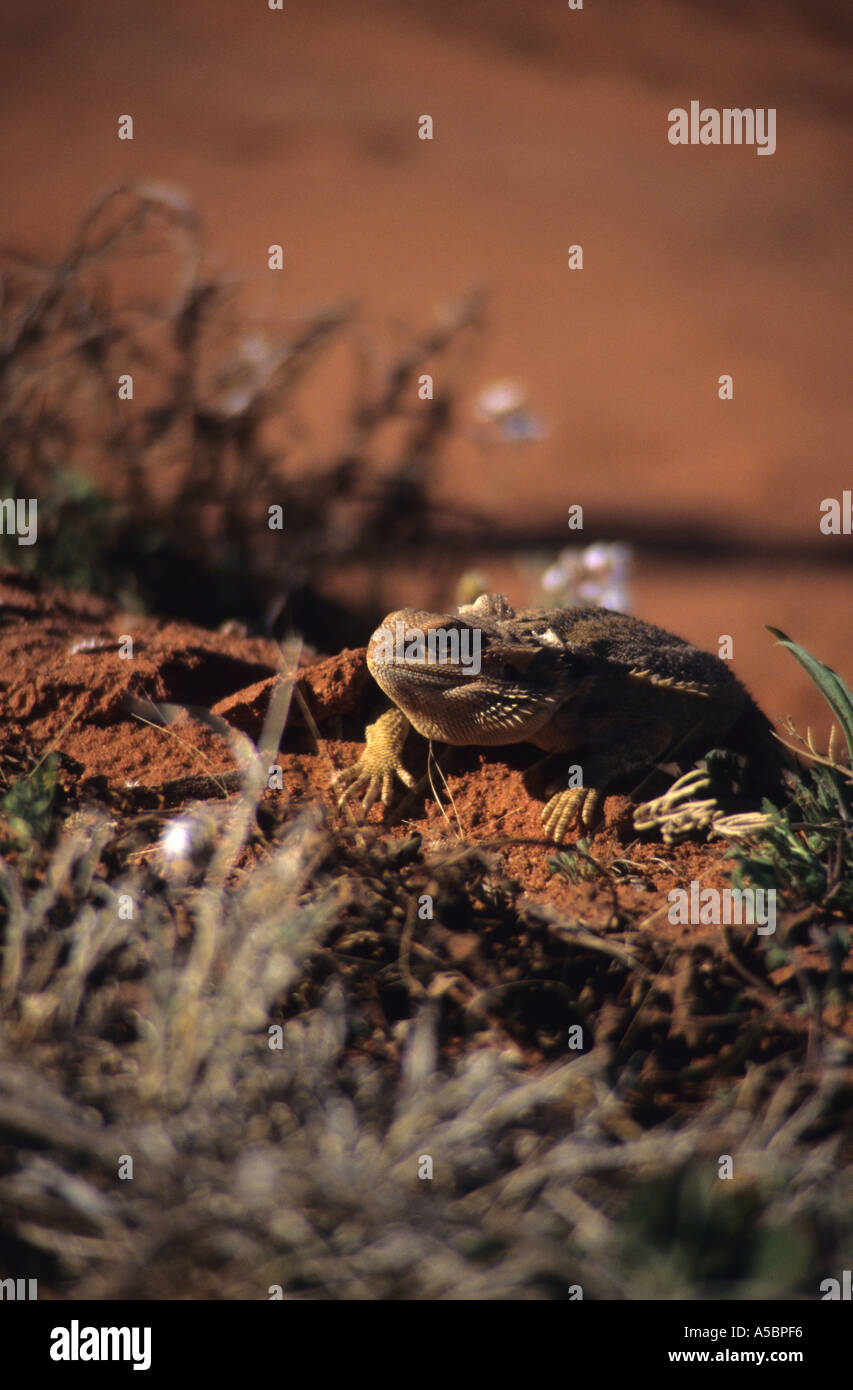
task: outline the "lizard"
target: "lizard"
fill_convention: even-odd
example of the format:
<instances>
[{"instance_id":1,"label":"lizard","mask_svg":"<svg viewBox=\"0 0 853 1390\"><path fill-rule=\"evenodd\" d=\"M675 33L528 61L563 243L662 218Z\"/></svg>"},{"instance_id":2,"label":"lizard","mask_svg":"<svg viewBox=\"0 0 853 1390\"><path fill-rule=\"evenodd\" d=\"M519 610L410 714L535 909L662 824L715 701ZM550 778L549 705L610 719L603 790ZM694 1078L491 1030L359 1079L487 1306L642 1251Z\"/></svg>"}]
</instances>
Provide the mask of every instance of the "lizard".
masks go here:
<instances>
[{"instance_id":1,"label":"lizard","mask_svg":"<svg viewBox=\"0 0 853 1390\"><path fill-rule=\"evenodd\" d=\"M392 802L394 777L410 788L415 784L401 757L411 727L426 738L451 744L492 746L528 742L548 753L569 753L581 771L581 784L555 793L543 808L542 822L545 835L558 844L573 823L593 828L609 785L623 776L648 769L677 754L703 755L725 738L726 745L751 755L770 783L776 780L777 760L769 722L725 661L640 618L597 606L514 611L504 594L486 594L446 616L407 608L389 614L371 636L366 661L373 678L394 704L366 729L366 747L357 762L334 779L344 799L362 793L365 813L380 797L387 807Z\"/></svg>"}]
</instances>

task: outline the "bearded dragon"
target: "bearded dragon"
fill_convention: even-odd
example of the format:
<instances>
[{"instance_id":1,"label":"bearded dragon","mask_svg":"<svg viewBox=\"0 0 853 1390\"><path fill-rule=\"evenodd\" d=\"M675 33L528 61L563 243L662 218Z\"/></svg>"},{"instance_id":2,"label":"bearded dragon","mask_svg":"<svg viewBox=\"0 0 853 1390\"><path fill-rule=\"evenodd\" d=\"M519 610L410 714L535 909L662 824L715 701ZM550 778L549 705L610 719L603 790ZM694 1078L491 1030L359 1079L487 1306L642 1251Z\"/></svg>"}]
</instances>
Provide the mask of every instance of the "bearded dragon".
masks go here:
<instances>
[{"instance_id":1,"label":"bearded dragon","mask_svg":"<svg viewBox=\"0 0 853 1390\"><path fill-rule=\"evenodd\" d=\"M589 828L595 824L606 789L616 780L674 757L701 756L720 743L750 753L773 778L775 762L771 725L723 660L648 622L605 608L583 607L515 611L503 595L486 594L446 616L407 608L388 615L371 636L367 651L367 668L394 705L366 729L366 746L359 760L336 779L343 798L362 793L365 812L381 797L386 806L392 801L394 777L410 788L415 784L401 757L410 730L449 744L490 746L528 742L548 753L565 753L581 777L551 797L541 814L544 833L558 844L574 822Z\"/></svg>"}]
</instances>

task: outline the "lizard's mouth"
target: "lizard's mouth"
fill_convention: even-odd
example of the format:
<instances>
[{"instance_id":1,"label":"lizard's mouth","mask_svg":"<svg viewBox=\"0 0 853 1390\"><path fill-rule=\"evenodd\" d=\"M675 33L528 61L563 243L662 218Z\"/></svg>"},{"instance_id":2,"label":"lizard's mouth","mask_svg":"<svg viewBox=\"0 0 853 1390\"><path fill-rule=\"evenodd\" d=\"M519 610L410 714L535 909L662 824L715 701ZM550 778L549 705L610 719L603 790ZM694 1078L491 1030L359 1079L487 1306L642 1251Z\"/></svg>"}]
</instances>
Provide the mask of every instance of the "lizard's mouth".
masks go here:
<instances>
[{"instance_id":1,"label":"lizard's mouth","mask_svg":"<svg viewBox=\"0 0 853 1390\"><path fill-rule=\"evenodd\" d=\"M480 630L466 624L454 623L440 628L434 627L424 630L406 626L401 622L391 624L386 621L372 634L367 651L367 663L372 675L383 688L386 681L404 685L407 681L444 688L470 685L482 671L483 635Z\"/></svg>"},{"instance_id":2,"label":"lizard's mouth","mask_svg":"<svg viewBox=\"0 0 853 1390\"><path fill-rule=\"evenodd\" d=\"M443 681L462 682L480 674L480 670L461 662L449 660L418 660L410 658L389 661L382 658L378 659L368 651L368 665L373 672L394 671L401 673L411 672L428 679Z\"/></svg>"},{"instance_id":3,"label":"lizard's mouth","mask_svg":"<svg viewBox=\"0 0 853 1390\"><path fill-rule=\"evenodd\" d=\"M408 661L376 662L368 653L368 668L379 686L393 699L400 699L408 692L414 697L418 691L430 690L445 692L456 690L473 690L477 688L482 673L466 671L464 667L449 663L433 663Z\"/></svg>"}]
</instances>

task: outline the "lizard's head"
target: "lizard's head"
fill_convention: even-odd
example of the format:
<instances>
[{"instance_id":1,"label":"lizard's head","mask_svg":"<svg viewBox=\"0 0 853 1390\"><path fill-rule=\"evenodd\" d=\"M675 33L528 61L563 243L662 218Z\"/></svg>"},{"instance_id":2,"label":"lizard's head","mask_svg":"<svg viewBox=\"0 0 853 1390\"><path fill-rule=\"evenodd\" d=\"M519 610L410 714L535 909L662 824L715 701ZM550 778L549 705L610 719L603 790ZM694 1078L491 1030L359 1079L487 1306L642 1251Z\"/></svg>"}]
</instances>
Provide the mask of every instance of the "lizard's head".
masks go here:
<instances>
[{"instance_id":1,"label":"lizard's head","mask_svg":"<svg viewBox=\"0 0 853 1390\"><path fill-rule=\"evenodd\" d=\"M454 744L505 744L529 740L565 698L571 675L562 643L558 650L514 627L514 612L500 596L484 595L479 601L447 616L407 608L389 614L370 638L366 663L376 681L423 736Z\"/></svg>"}]
</instances>

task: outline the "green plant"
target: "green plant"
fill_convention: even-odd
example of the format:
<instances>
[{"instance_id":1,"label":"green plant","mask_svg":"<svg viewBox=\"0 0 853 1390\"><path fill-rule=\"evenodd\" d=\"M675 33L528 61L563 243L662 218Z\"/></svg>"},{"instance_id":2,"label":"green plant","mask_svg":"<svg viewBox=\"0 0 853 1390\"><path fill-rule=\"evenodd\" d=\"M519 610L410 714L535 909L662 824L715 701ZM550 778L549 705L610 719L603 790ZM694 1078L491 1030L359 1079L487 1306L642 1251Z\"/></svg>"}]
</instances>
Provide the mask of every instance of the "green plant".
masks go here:
<instances>
[{"instance_id":1,"label":"green plant","mask_svg":"<svg viewBox=\"0 0 853 1390\"><path fill-rule=\"evenodd\" d=\"M804 739L789 720L786 729L796 751L809 759L810 767L798 769L793 775L792 803L782 811L766 800L761 807L770 820L757 834L728 853L735 862L733 881L737 888L747 881L760 888L778 890L789 909L817 903L832 913L853 913L853 776L849 763L840 761L837 752L837 730L834 725L826 754L820 753L809 728ZM776 628L767 628L806 670L830 707L853 757L853 694L838 674Z\"/></svg>"},{"instance_id":2,"label":"green plant","mask_svg":"<svg viewBox=\"0 0 853 1390\"><path fill-rule=\"evenodd\" d=\"M51 827L53 803L56 791L56 776L58 761L57 753L50 753L27 774L14 782L0 800L0 848L6 850L13 848L32 854L46 840Z\"/></svg>"},{"instance_id":3,"label":"green plant","mask_svg":"<svg viewBox=\"0 0 853 1390\"><path fill-rule=\"evenodd\" d=\"M564 849L549 858L547 867L550 875L561 874L572 883L576 884L581 881L591 881L603 873L602 867L590 856L590 841L585 837L579 839L576 844L570 848Z\"/></svg>"}]
</instances>

